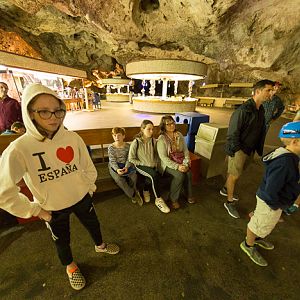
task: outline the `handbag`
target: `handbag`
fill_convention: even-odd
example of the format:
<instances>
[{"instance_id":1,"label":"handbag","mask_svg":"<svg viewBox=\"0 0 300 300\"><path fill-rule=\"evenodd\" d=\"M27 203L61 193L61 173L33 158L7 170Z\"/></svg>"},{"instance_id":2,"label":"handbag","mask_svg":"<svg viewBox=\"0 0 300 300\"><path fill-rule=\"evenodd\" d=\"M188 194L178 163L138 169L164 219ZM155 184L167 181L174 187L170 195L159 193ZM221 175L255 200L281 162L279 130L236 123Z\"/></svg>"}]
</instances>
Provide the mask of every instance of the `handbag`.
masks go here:
<instances>
[{"instance_id":1,"label":"handbag","mask_svg":"<svg viewBox=\"0 0 300 300\"><path fill-rule=\"evenodd\" d=\"M169 153L169 158L173 161L179 164L183 164L183 161L185 157L184 154L184 152L178 152L174 151Z\"/></svg>"}]
</instances>

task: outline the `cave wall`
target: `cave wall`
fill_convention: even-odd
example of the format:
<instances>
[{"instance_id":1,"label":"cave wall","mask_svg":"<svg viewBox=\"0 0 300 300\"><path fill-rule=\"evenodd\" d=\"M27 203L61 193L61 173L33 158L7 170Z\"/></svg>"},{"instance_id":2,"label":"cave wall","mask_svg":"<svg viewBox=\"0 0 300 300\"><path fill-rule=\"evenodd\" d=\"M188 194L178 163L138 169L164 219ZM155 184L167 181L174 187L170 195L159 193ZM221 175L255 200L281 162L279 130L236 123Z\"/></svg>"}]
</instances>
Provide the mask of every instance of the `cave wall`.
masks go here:
<instances>
[{"instance_id":1,"label":"cave wall","mask_svg":"<svg viewBox=\"0 0 300 300\"><path fill-rule=\"evenodd\" d=\"M71 0L67 1L57 0L0 0L0 48L14 52L16 47L8 48L1 36L9 34L15 34L25 41L35 54L50 62L66 65L87 70L90 77L94 68L103 71L113 71L117 62L124 66L130 61L148 58L182 58L205 62L210 65L206 82L250 82L265 78L282 81L290 95L300 93L299 83L300 69L300 10L299 0L226 0L222 1L212 0L98 0Z\"/></svg>"}]
</instances>

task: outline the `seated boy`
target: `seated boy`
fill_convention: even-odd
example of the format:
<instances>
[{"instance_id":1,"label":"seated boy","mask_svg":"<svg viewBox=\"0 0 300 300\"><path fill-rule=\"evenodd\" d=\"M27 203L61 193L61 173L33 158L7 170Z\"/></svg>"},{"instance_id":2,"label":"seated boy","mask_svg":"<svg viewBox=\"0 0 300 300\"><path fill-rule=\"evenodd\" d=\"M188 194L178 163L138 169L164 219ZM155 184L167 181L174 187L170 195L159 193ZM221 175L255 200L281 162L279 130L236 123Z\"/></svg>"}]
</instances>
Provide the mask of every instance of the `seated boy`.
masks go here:
<instances>
[{"instance_id":1,"label":"seated boy","mask_svg":"<svg viewBox=\"0 0 300 300\"><path fill-rule=\"evenodd\" d=\"M270 234L279 220L283 210L291 206L299 196L300 191L299 176L299 169L298 169L300 150L300 121L285 124L280 131L279 136L285 147L280 147L262 158L265 165L265 173L261 184L256 194L257 202L256 208L247 228L247 239L240 244L241 249L248 255L253 262L260 266L267 266L268 264L254 246L258 246L268 250L274 249L274 245L264 240L265 237Z\"/></svg>"},{"instance_id":2,"label":"seated boy","mask_svg":"<svg viewBox=\"0 0 300 300\"><path fill-rule=\"evenodd\" d=\"M112 134L114 141L108 148L109 164L109 170L110 174L116 183L124 192L129 198L131 198L133 203L137 203L141 206L143 205L143 201L136 189L137 175L134 167L128 160L129 147L130 147L128 143L124 142L125 136L125 128L116 127L112 129Z\"/></svg>"}]
</instances>

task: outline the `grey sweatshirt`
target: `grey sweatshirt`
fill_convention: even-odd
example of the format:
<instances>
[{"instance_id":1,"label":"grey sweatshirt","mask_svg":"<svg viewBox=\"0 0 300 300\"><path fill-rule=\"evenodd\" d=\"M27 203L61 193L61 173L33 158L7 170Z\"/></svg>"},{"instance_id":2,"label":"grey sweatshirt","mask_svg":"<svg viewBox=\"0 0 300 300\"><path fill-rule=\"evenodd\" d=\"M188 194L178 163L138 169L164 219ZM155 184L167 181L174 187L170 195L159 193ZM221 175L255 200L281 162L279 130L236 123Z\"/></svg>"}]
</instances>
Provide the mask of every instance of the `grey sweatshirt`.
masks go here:
<instances>
[{"instance_id":1,"label":"grey sweatshirt","mask_svg":"<svg viewBox=\"0 0 300 300\"><path fill-rule=\"evenodd\" d=\"M157 165L158 158L156 150L156 142L154 138L150 138L145 141L144 140L140 138L135 138L137 139L134 139L130 146L128 160L136 166L140 165L141 166L156 167Z\"/></svg>"}]
</instances>

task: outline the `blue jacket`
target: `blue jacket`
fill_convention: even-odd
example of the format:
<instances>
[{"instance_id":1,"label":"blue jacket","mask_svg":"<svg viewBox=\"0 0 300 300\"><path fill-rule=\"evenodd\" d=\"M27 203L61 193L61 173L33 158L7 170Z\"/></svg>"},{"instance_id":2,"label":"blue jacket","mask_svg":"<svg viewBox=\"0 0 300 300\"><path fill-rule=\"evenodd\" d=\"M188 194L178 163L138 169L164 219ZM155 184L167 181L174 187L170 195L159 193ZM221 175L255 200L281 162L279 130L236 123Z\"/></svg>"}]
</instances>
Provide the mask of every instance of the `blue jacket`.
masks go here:
<instances>
[{"instance_id":1,"label":"blue jacket","mask_svg":"<svg viewBox=\"0 0 300 300\"><path fill-rule=\"evenodd\" d=\"M274 210L279 209L277 208L284 209L290 207L298 197L300 192L299 175L299 157L295 154L282 147L281 147L263 157L263 161L265 165L265 173L261 184L257 192L257 196L263 200L269 206Z\"/></svg>"}]
</instances>

